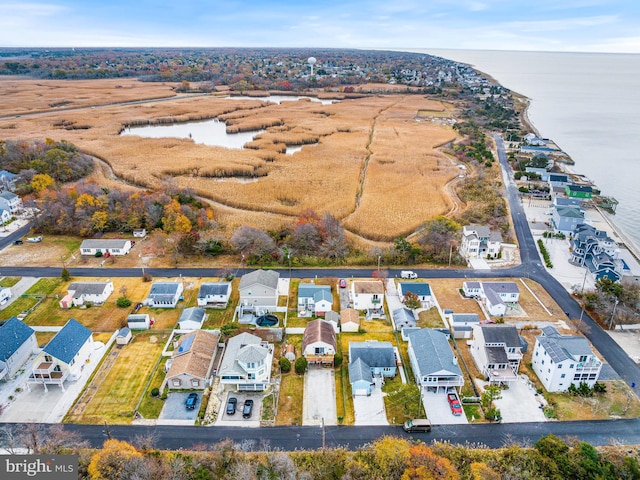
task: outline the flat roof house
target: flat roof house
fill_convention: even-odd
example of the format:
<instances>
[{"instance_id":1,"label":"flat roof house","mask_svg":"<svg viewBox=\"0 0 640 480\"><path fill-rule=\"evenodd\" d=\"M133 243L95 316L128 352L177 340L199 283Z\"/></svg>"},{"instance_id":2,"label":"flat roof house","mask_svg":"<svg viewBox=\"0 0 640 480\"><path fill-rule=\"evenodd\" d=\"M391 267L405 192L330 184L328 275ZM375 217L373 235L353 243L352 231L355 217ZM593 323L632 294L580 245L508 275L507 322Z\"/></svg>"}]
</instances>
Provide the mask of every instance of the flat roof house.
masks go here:
<instances>
[{"instance_id":1,"label":"flat roof house","mask_svg":"<svg viewBox=\"0 0 640 480\"><path fill-rule=\"evenodd\" d=\"M29 358L38 348L34 330L15 317L14 317L0 323L0 380L11 378L17 373Z\"/></svg>"}]
</instances>

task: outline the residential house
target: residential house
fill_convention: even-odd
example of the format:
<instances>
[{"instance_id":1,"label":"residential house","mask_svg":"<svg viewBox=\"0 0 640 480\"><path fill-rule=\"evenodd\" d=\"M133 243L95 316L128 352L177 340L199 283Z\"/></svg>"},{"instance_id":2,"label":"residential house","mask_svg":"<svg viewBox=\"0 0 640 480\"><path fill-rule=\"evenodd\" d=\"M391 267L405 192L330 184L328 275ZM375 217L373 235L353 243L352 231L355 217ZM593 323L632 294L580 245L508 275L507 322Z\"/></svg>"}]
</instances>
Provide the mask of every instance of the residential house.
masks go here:
<instances>
[{"instance_id":1,"label":"residential house","mask_svg":"<svg viewBox=\"0 0 640 480\"><path fill-rule=\"evenodd\" d=\"M175 308L182 295L184 287L182 282L154 282L152 286L149 294L144 302L147 305L154 308Z\"/></svg>"},{"instance_id":2,"label":"residential house","mask_svg":"<svg viewBox=\"0 0 640 480\"><path fill-rule=\"evenodd\" d=\"M75 381L79 378L85 366L90 360L94 348L92 332L74 319L70 319L60 331L56 334L36 357L32 365L32 370L28 383L42 384L47 391L47 385L58 385L64 391L64 385L65 380Z\"/></svg>"},{"instance_id":3,"label":"residential house","mask_svg":"<svg viewBox=\"0 0 640 480\"><path fill-rule=\"evenodd\" d=\"M569 206L582 207L582 200L578 198L569 198L561 196L553 196L553 203L551 208L555 208L561 206Z\"/></svg>"},{"instance_id":4,"label":"residential house","mask_svg":"<svg viewBox=\"0 0 640 480\"><path fill-rule=\"evenodd\" d=\"M199 307L216 308L226 308L231 294L232 288L231 282L205 282L201 284L197 298L197 303Z\"/></svg>"},{"instance_id":5,"label":"residential house","mask_svg":"<svg viewBox=\"0 0 640 480\"><path fill-rule=\"evenodd\" d=\"M0 305L5 305L13 295L10 287L0 287Z\"/></svg>"},{"instance_id":6,"label":"residential house","mask_svg":"<svg viewBox=\"0 0 640 480\"><path fill-rule=\"evenodd\" d=\"M383 377L394 377L397 373L397 364L394 346L390 342L369 340L362 342L349 342L349 357L350 367L356 360L360 359L369 367L375 383L381 386Z\"/></svg>"},{"instance_id":7,"label":"residential house","mask_svg":"<svg viewBox=\"0 0 640 480\"><path fill-rule=\"evenodd\" d=\"M602 367L602 363L593 352L588 342L583 336L561 335L554 326L542 327L542 334L537 336L532 358L532 365L533 369L548 392L566 391L572 383L577 387L582 382L586 382L591 388L597 382Z\"/></svg>"},{"instance_id":8,"label":"residential house","mask_svg":"<svg viewBox=\"0 0 640 480\"><path fill-rule=\"evenodd\" d=\"M525 173L538 175L543 182L547 182L549 179L550 174L547 168L539 167L527 167L529 166L525 167ZM529 178L532 175L528 175Z\"/></svg>"},{"instance_id":9,"label":"residential house","mask_svg":"<svg viewBox=\"0 0 640 480\"><path fill-rule=\"evenodd\" d=\"M333 365L334 357L336 350L336 335L332 323L321 319L317 319L309 322L304 331L302 346L302 354L306 359L309 364L324 364Z\"/></svg>"},{"instance_id":10,"label":"residential house","mask_svg":"<svg viewBox=\"0 0 640 480\"><path fill-rule=\"evenodd\" d=\"M566 185L565 189L565 193L568 197L573 198L589 199L593 197L593 189L591 186L583 185Z\"/></svg>"},{"instance_id":11,"label":"residential house","mask_svg":"<svg viewBox=\"0 0 640 480\"><path fill-rule=\"evenodd\" d=\"M351 298L353 302L353 308L359 311L366 311L366 318L370 319L377 318L384 318L384 286L381 280L355 280L351 282Z\"/></svg>"},{"instance_id":12,"label":"residential house","mask_svg":"<svg viewBox=\"0 0 640 480\"><path fill-rule=\"evenodd\" d=\"M204 322L206 318L206 313L205 309L197 307L190 307L183 310L178 320L178 330L196 330L201 329Z\"/></svg>"},{"instance_id":13,"label":"residential house","mask_svg":"<svg viewBox=\"0 0 640 480\"><path fill-rule=\"evenodd\" d=\"M275 310L278 304L278 291L279 273L271 270L265 270L259 269L242 276L239 286L239 292L240 298L239 303L241 310L241 314L245 312L259 314Z\"/></svg>"},{"instance_id":14,"label":"residential house","mask_svg":"<svg viewBox=\"0 0 640 480\"><path fill-rule=\"evenodd\" d=\"M473 339L470 346L470 352L479 371L493 384L509 384L517 379L518 370L526 345L524 341L518 334L516 327L512 325L502 324L482 325L478 324L473 327Z\"/></svg>"},{"instance_id":15,"label":"residential house","mask_svg":"<svg viewBox=\"0 0 640 480\"><path fill-rule=\"evenodd\" d=\"M418 296L422 307L428 309L435 305L435 300L429 284L422 282L399 282L397 290L400 298L402 301L407 293L412 293Z\"/></svg>"},{"instance_id":16,"label":"residential house","mask_svg":"<svg viewBox=\"0 0 640 480\"><path fill-rule=\"evenodd\" d=\"M413 311L405 307L400 308L392 311L393 323L396 331L400 331L405 328L413 328L417 326L417 322Z\"/></svg>"},{"instance_id":17,"label":"residential house","mask_svg":"<svg viewBox=\"0 0 640 480\"><path fill-rule=\"evenodd\" d=\"M5 190L5 191L0 192L0 208L6 210L13 216L18 213L19 210L22 209L23 205L22 199L17 195L10 191Z\"/></svg>"},{"instance_id":18,"label":"residential house","mask_svg":"<svg viewBox=\"0 0 640 480\"><path fill-rule=\"evenodd\" d=\"M452 336L457 339L461 338L465 339L472 338L473 326L480 324L480 319L478 315L473 313L465 313L457 314L450 310L445 310L444 315L452 332Z\"/></svg>"},{"instance_id":19,"label":"residential house","mask_svg":"<svg viewBox=\"0 0 640 480\"><path fill-rule=\"evenodd\" d=\"M9 223L12 217L11 213L6 209L0 209L0 224L5 225Z\"/></svg>"},{"instance_id":20,"label":"residential house","mask_svg":"<svg viewBox=\"0 0 640 480\"><path fill-rule=\"evenodd\" d=\"M452 351L446 334L434 329L419 329L408 332L408 352L412 368L418 385L422 391L446 392L450 389L460 387L464 384L464 379L457 360Z\"/></svg>"},{"instance_id":21,"label":"residential house","mask_svg":"<svg viewBox=\"0 0 640 480\"><path fill-rule=\"evenodd\" d=\"M116 344L119 345L125 345L129 343L131 341L132 337L132 333L131 329L127 327L122 327L124 328L119 329L116 337Z\"/></svg>"},{"instance_id":22,"label":"residential house","mask_svg":"<svg viewBox=\"0 0 640 480\"><path fill-rule=\"evenodd\" d=\"M461 255L466 259L477 258L494 258L499 254L502 243L502 237L499 231L491 230L488 226L474 225L468 225L463 227L462 241L459 250Z\"/></svg>"},{"instance_id":23,"label":"residential house","mask_svg":"<svg viewBox=\"0 0 640 480\"><path fill-rule=\"evenodd\" d=\"M339 326L340 320L340 314L337 312L330 310L332 311L327 311L324 315L323 319L326 321L331 323L333 327L335 332L338 333L340 332Z\"/></svg>"},{"instance_id":24,"label":"residential house","mask_svg":"<svg viewBox=\"0 0 640 480\"><path fill-rule=\"evenodd\" d=\"M624 263L619 259L620 251L616 242L608 236L606 232L595 228L589 225L583 224L577 227L574 231L571 238L571 257L570 262L577 265L583 266L589 270L596 280L603 277L608 277L614 281L618 281L622 278L624 267Z\"/></svg>"},{"instance_id":25,"label":"residential house","mask_svg":"<svg viewBox=\"0 0 640 480\"><path fill-rule=\"evenodd\" d=\"M16 182L19 178L17 174L12 173L5 170L0 170L0 188L5 190L14 191L16 186Z\"/></svg>"},{"instance_id":26,"label":"residential house","mask_svg":"<svg viewBox=\"0 0 640 480\"><path fill-rule=\"evenodd\" d=\"M25 363L38 347L34 330L15 317L9 319L0 323L0 380L11 378L20 370Z\"/></svg>"},{"instance_id":27,"label":"residential house","mask_svg":"<svg viewBox=\"0 0 640 480\"><path fill-rule=\"evenodd\" d=\"M577 226L584 223L584 211L581 207L575 206L557 206L551 210L551 219L552 227L556 233L562 233L568 236L577 228Z\"/></svg>"},{"instance_id":28,"label":"residential house","mask_svg":"<svg viewBox=\"0 0 640 480\"><path fill-rule=\"evenodd\" d=\"M509 308L515 306L519 300L519 288L515 282L463 282L463 289L465 296L478 298L491 316L498 317L504 316Z\"/></svg>"},{"instance_id":29,"label":"residential house","mask_svg":"<svg viewBox=\"0 0 640 480\"><path fill-rule=\"evenodd\" d=\"M331 287L326 285L317 285L309 283L300 283L298 287L298 317L323 316L332 309L333 299L331 292Z\"/></svg>"},{"instance_id":30,"label":"residential house","mask_svg":"<svg viewBox=\"0 0 640 480\"><path fill-rule=\"evenodd\" d=\"M361 358L358 358L349 364L349 379L352 390L352 395L355 396L371 395L374 384L374 378L370 366L365 363Z\"/></svg>"},{"instance_id":31,"label":"residential house","mask_svg":"<svg viewBox=\"0 0 640 480\"><path fill-rule=\"evenodd\" d=\"M187 390L196 389L203 390L209 383L213 369L215 354L218 347L219 334L208 330L198 330L182 336L173 352L171 359L167 362L165 383L170 389Z\"/></svg>"},{"instance_id":32,"label":"residential house","mask_svg":"<svg viewBox=\"0 0 640 480\"><path fill-rule=\"evenodd\" d=\"M527 145L536 146L546 146L548 142L548 140L538 137L533 133L526 133L528 134L524 135L524 140Z\"/></svg>"},{"instance_id":33,"label":"residential house","mask_svg":"<svg viewBox=\"0 0 640 480\"><path fill-rule=\"evenodd\" d=\"M67 295L61 301L61 307L64 301L66 306L61 308L68 308L67 300L70 296L71 302L74 306L81 306L86 304L99 305L104 303L114 291L114 284L110 281L105 282L74 282L69 285L67 291Z\"/></svg>"},{"instance_id":34,"label":"residential house","mask_svg":"<svg viewBox=\"0 0 640 480\"><path fill-rule=\"evenodd\" d=\"M221 384L233 386L237 391L265 391L269 384L273 357L273 345L262 341L260 337L244 332L228 340L226 349L219 373Z\"/></svg>"},{"instance_id":35,"label":"residential house","mask_svg":"<svg viewBox=\"0 0 640 480\"><path fill-rule=\"evenodd\" d=\"M140 228L138 229L134 229L132 233L134 238L135 237L138 238L142 238L146 237L147 233L147 232L145 228Z\"/></svg>"},{"instance_id":36,"label":"residential house","mask_svg":"<svg viewBox=\"0 0 640 480\"><path fill-rule=\"evenodd\" d=\"M564 190L567 185L571 184L571 180L569 178L567 174L551 173L548 178L548 181L550 188L554 188L559 187Z\"/></svg>"},{"instance_id":37,"label":"residential house","mask_svg":"<svg viewBox=\"0 0 640 480\"><path fill-rule=\"evenodd\" d=\"M151 320L149 314L130 314L127 318L127 326L132 330L145 330L151 328Z\"/></svg>"},{"instance_id":38,"label":"residential house","mask_svg":"<svg viewBox=\"0 0 640 480\"><path fill-rule=\"evenodd\" d=\"M360 319L358 311L352 308L349 308L341 310L340 315L340 327L342 332L357 332L360 328Z\"/></svg>"},{"instance_id":39,"label":"residential house","mask_svg":"<svg viewBox=\"0 0 640 480\"><path fill-rule=\"evenodd\" d=\"M106 256L106 254L114 256L123 256L129 253L132 247L132 243L130 240L120 239L85 239L80 246L80 251L81 255L90 256L94 256L99 253Z\"/></svg>"}]
</instances>

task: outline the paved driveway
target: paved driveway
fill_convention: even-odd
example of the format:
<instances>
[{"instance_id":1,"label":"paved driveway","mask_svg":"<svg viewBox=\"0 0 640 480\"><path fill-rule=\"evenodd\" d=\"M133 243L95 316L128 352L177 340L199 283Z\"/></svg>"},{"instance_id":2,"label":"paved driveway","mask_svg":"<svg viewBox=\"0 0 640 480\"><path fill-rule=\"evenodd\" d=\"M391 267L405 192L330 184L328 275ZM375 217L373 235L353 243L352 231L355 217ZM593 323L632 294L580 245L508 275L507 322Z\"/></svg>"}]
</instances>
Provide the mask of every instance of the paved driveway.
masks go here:
<instances>
[{"instance_id":1,"label":"paved driveway","mask_svg":"<svg viewBox=\"0 0 640 480\"><path fill-rule=\"evenodd\" d=\"M543 412L542 407L546 403L541 395L537 394L535 388L526 377L519 376L517 380L511 384L508 389L502 391L502 398L494 402L496 407L501 411L503 423L538 422L548 421Z\"/></svg>"},{"instance_id":2,"label":"paved driveway","mask_svg":"<svg viewBox=\"0 0 640 480\"><path fill-rule=\"evenodd\" d=\"M198 392L198 400L194 410L188 410L185 405L186 400L190 392L171 392L165 401L157 423L161 425L194 425L202 400L202 392Z\"/></svg>"},{"instance_id":3,"label":"paved driveway","mask_svg":"<svg viewBox=\"0 0 640 480\"><path fill-rule=\"evenodd\" d=\"M303 425L320 425L324 419L324 425L337 425L336 396L334 370L330 368L319 367L311 366L305 375L304 382L303 421Z\"/></svg>"},{"instance_id":4,"label":"paved driveway","mask_svg":"<svg viewBox=\"0 0 640 480\"><path fill-rule=\"evenodd\" d=\"M424 392L422 396L423 405L427 414L427 417L433 425L452 424L467 424L468 422L463 410L462 415L457 416L452 413L448 402L445 393Z\"/></svg>"},{"instance_id":5,"label":"paved driveway","mask_svg":"<svg viewBox=\"0 0 640 480\"><path fill-rule=\"evenodd\" d=\"M263 394L259 393L237 392L225 390L222 396L222 400L220 406L220 410L215 425L220 426L249 427L259 427L262 413L261 409L262 405ZM243 418L243 407L246 399L253 399L254 403L251 417L248 419ZM237 401L236 413L232 415L227 415L226 410L228 398L235 397Z\"/></svg>"},{"instance_id":6,"label":"paved driveway","mask_svg":"<svg viewBox=\"0 0 640 480\"><path fill-rule=\"evenodd\" d=\"M383 394L380 388L375 387L370 396L364 396L362 395L353 397L355 416L355 425L389 425L386 415L386 412L383 398Z\"/></svg>"}]
</instances>

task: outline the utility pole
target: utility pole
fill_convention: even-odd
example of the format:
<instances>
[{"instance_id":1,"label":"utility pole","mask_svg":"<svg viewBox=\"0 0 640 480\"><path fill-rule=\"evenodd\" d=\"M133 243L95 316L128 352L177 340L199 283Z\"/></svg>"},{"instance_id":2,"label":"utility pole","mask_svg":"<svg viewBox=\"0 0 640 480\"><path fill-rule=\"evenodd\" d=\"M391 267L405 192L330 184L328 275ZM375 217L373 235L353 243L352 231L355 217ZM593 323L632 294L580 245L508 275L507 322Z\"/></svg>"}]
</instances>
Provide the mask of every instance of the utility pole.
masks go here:
<instances>
[{"instance_id":1,"label":"utility pole","mask_svg":"<svg viewBox=\"0 0 640 480\"><path fill-rule=\"evenodd\" d=\"M326 448L325 447L325 426L324 417L322 417L321 420L322 438L322 449Z\"/></svg>"},{"instance_id":2,"label":"utility pole","mask_svg":"<svg viewBox=\"0 0 640 480\"><path fill-rule=\"evenodd\" d=\"M616 297L612 313L609 324L609 329L611 330L614 320L614 319L616 308L619 302L619 301Z\"/></svg>"}]
</instances>

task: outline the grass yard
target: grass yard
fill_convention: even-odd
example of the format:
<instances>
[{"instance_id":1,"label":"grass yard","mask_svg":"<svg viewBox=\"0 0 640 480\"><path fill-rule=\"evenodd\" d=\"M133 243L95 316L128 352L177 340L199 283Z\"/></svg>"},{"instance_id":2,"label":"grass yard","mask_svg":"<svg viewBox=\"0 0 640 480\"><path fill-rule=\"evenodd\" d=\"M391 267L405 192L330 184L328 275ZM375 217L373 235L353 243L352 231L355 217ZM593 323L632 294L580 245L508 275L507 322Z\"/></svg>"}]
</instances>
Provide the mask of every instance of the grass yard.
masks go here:
<instances>
[{"instance_id":1,"label":"grass yard","mask_svg":"<svg viewBox=\"0 0 640 480\"><path fill-rule=\"evenodd\" d=\"M292 366L291 372L282 375L278 403L278 411L276 419L276 425L302 425L303 401L304 381L304 377L295 373Z\"/></svg>"},{"instance_id":2,"label":"grass yard","mask_svg":"<svg viewBox=\"0 0 640 480\"><path fill-rule=\"evenodd\" d=\"M431 287L433 293L442 309L450 309L457 313L474 313L479 315L481 319L485 318L477 302L473 299L468 299L463 297L459 292L459 290L466 279L429 279L428 283Z\"/></svg>"},{"instance_id":3,"label":"grass yard","mask_svg":"<svg viewBox=\"0 0 640 480\"><path fill-rule=\"evenodd\" d=\"M574 397L567 393L560 394L556 393L544 395L548 402L557 404L557 415L559 421L582 420L601 420L621 418L635 418L640 416L640 400L623 381L608 381L603 383L607 386L607 392L602 395L596 395L590 398Z\"/></svg>"},{"instance_id":4,"label":"grass yard","mask_svg":"<svg viewBox=\"0 0 640 480\"><path fill-rule=\"evenodd\" d=\"M27 290L23 296L17 299L3 310L3 315L7 318L18 315L34 307L39 302L35 295L42 296L50 295L57 290L63 281L59 278L42 278L35 283L32 287ZM28 315L25 319L25 323L32 325L40 325L33 320L37 318L35 312ZM36 310L40 309L39 305ZM63 325L66 321L59 325Z\"/></svg>"},{"instance_id":5,"label":"grass yard","mask_svg":"<svg viewBox=\"0 0 640 480\"><path fill-rule=\"evenodd\" d=\"M4 277L0 279L0 287L7 288L13 287L16 284L20 281L21 277Z\"/></svg>"},{"instance_id":6,"label":"grass yard","mask_svg":"<svg viewBox=\"0 0 640 480\"><path fill-rule=\"evenodd\" d=\"M390 424L402 424L407 420L413 418L423 418L425 414L422 404L420 392L418 386L413 383L403 384L400 375L393 378L385 378L385 383L382 389L385 394L384 398L385 408L387 418Z\"/></svg>"},{"instance_id":7,"label":"grass yard","mask_svg":"<svg viewBox=\"0 0 640 480\"><path fill-rule=\"evenodd\" d=\"M420 328L444 328L445 325L436 307L433 307L427 310L420 311L418 315L417 326Z\"/></svg>"},{"instance_id":8,"label":"grass yard","mask_svg":"<svg viewBox=\"0 0 640 480\"><path fill-rule=\"evenodd\" d=\"M561 320L566 321L566 316L563 311L541 285L529 279L518 279L517 283L520 290L520 303L525 311L531 319L549 321ZM552 313L551 317L540 304L540 302ZM540 301L536 300L534 296L526 287L530 289Z\"/></svg>"},{"instance_id":9,"label":"grass yard","mask_svg":"<svg viewBox=\"0 0 640 480\"><path fill-rule=\"evenodd\" d=\"M158 397L151 396L151 391L155 388L160 389L161 386L166 374L164 368L169 357L162 357L157 367L152 379L144 393L139 406L138 407L138 412L146 419L157 419L165 402Z\"/></svg>"},{"instance_id":10,"label":"grass yard","mask_svg":"<svg viewBox=\"0 0 640 480\"><path fill-rule=\"evenodd\" d=\"M150 375L159 358L168 336L164 334L159 335L155 332L147 331L135 334L131 343L120 348L117 358L108 372L102 372L94 377L92 384L89 388L96 387L95 391L81 412L68 416L67 420L74 423L91 423L96 424L106 421L113 424L128 424L132 421L135 408L141 396L144 392Z\"/></svg>"},{"instance_id":11,"label":"grass yard","mask_svg":"<svg viewBox=\"0 0 640 480\"><path fill-rule=\"evenodd\" d=\"M355 422L355 412L351 387L349 379L348 366L344 361L340 368L335 370L336 402L336 409L338 424L347 425L353 425Z\"/></svg>"},{"instance_id":12,"label":"grass yard","mask_svg":"<svg viewBox=\"0 0 640 480\"><path fill-rule=\"evenodd\" d=\"M55 336L56 332L35 332L36 338L37 343L40 348L44 347L51 339Z\"/></svg>"}]
</instances>

